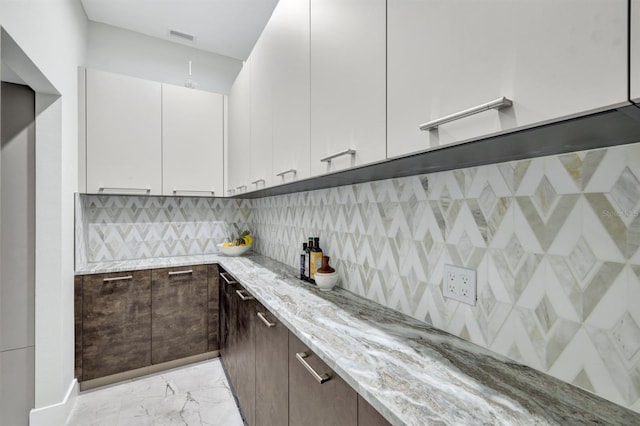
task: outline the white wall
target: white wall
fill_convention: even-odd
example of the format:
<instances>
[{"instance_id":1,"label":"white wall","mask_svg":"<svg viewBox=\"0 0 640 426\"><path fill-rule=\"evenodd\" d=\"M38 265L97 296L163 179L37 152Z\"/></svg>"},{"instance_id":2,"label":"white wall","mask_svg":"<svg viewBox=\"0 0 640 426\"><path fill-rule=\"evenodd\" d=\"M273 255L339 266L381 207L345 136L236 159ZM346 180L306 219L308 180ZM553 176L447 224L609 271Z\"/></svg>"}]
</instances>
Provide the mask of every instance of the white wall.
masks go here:
<instances>
[{"instance_id":1,"label":"white wall","mask_svg":"<svg viewBox=\"0 0 640 426\"><path fill-rule=\"evenodd\" d=\"M243 63L236 59L196 49L176 43L150 37L142 34L100 23L89 22L87 66L103 70L182 86L188 77L188 61L192 60L192 80L198 83L196 88L223 94L227 94Z\"/></svg>"},{"instance_id":2,"label":"white wall","mask_svg":"<svg viewBox=\"0 0 640 426\"><path fill-rule=\"evenodd\" d=\"M73 343L73 213L73 195L77 186L77 66L85 64L87 20L79 0L0 0L0 24L62 95L58 98L37 96L36 143L36 309L35 338L36 348L35 403L36 409L31 416L31 425L64 423L64 402L74 382L73 373L74 348Z\"/></svg>"}]
</instances>

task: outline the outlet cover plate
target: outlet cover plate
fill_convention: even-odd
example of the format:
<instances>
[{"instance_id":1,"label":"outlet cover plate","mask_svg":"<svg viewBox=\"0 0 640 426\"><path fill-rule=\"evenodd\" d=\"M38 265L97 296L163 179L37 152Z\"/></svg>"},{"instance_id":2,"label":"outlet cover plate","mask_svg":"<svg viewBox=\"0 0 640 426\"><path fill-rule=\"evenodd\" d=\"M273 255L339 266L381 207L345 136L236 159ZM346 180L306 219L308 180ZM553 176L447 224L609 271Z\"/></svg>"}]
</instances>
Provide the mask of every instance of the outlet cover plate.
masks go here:
<instances>
[{"instance_id":1,"label":"outlet cover plate","mask_svg":"<svg viewBox=\"0 0 640 426\"><path fill-rule=\"evenodd\" d=\"M444 265L443 284L443 294L444 296L470 305L475 307L477 295L476 270L446 264Z\"/></svg>"}]
</instances>

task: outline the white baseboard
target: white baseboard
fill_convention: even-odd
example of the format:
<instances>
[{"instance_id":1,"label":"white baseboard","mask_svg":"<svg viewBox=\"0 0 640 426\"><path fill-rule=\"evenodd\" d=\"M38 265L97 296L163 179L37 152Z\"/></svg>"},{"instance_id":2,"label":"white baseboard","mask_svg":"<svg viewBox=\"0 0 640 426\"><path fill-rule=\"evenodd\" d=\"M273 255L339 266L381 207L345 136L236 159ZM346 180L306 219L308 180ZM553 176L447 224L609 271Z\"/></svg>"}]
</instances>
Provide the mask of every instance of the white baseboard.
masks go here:
<instances>
[{"instance_id":1,"label":"white baseboard","mask_svg":"<svg viewBox=\"0 0 640 426\"><path fill-rule=\"evenodd\" d=\"M59 403L39 408L35 408L30 411L29 422L29 426L46 426L57 425L64 426L74 405L76 397L79 392L79 385L76 379L73 379L63 400Z\"/></svg>"}]
</instances>

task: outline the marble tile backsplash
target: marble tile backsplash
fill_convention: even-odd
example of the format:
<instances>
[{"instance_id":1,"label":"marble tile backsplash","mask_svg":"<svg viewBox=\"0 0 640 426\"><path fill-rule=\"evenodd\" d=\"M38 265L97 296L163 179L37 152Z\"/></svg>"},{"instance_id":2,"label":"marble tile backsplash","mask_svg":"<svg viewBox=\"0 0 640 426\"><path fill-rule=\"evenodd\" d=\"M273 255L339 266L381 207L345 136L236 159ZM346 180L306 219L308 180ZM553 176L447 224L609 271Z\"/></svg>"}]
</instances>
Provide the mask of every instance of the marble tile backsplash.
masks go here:
<instances>
[{"instance_id":1,"label":"marble tile backsplash","mask_svg":"<svg viewBox=\"0 0 640 426\"><path fill-rule=\"evenodd\" d=\"M617 147L354 185L253 200L250 219L256 238L255 251L296 267L301 245L309 236L320 236L321 246L340 275L342 285L349 290L635 410L640 409L640 144ZM477 270L479 296L475 307L442 297L443 265L454 264Z\"/></svg>"},{"instance_id":2,"label":"marble tile backsplash","mask_svg":"<svg viewBox=\"0 0 640 426\"><path fill-rule=\"evenodd\" d=\"M114 196L78 195L76 199L76 266L88 263L186 255L211 254L218 252L217 244L223 241L225 237L238 235L243 229L249 228L250 201L219 198L134 196Z\"/></svg>"},{"instance_id":3,"label":"marble tile backsplash","mask_svg":"<svg viewBox=\"0 0 640 426\"><path fill-rule=\"evenodd\" d=\"M623 146L360 184L252 200L81 195L76 198L76 261L90 262L213 253L230 230L251 229L256 237L253 250L297 268L301 244L310 236L319 236L323 249L340 275L341 285L351 291L640 412L640 144ZM448 263L477 270L478 299L475 307L442 297L443 266Z\"/></svg>"}]
</instances>

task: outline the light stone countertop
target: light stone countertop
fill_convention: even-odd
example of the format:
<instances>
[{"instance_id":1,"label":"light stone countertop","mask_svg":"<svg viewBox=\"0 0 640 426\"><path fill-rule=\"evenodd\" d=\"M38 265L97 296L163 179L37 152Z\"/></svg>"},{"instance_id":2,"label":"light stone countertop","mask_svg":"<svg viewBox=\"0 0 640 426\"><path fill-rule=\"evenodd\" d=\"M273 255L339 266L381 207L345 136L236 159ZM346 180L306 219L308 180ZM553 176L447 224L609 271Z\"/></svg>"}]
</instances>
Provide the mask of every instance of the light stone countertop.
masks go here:
<instances>
[{"instance_id":1,"label":"light stone countertop","mask_svg":"<svg viewBox=\"0 0 640 426\"><path fill-rule=\"evenodd\" d=\"M414 319L341 289L323 293L312 285L300 281L294 268L261 256L233 257L207 255L96 264L75 271L77 275L218 262L313 351L394 425L566 425L604 424L621 425L640 425L640 414L622 407L547 375L522 365Z\"/></svg>"}]
</instances>

